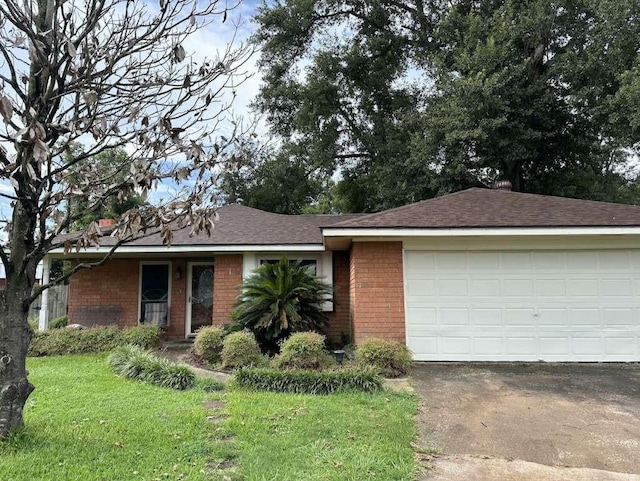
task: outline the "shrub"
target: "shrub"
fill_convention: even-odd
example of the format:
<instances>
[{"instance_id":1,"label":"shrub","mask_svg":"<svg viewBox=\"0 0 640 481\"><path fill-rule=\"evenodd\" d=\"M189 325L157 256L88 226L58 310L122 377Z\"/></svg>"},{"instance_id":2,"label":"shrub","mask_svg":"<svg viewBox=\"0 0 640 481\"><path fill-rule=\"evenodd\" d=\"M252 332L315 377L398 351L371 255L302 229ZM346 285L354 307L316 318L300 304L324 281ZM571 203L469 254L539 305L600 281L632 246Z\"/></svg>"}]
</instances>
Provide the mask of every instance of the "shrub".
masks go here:
<instances>
[{"instance_id":1,"label":"shrub","mask_svg":"<svg viewBox=\"0 0 640 481\"><path fill-rule=\"evenodd\" d=\"M52 319L49 323L49 328L52 329L59 329L63 327L66 327L68 323L68 316L64 315L66 316L62 316Z\"/></svg>"},{"instance_id":2,"label":"shrub","mask_svg":"<svg viewBox=\"0 0 640 481\"><path fill-rule=\"evenodd\" d=\"M67 328L58 329L35 333L30 345L29 351L29 355L34 356L64 355L69 354L94 353L112 350L122 343L120 330L115 327L99 327L95 328L79 330Z\"/></svg>"},{"instance_id":3,"label":"shrub","mask_svg":"<svg viewBox=\"0 0 640 481\"><path fill-rule=\"evenodd\" d=\"M412 365L412 355L409 349L402 343L395 341L373 338L368 338L358 345L356 352L356 358L359 363L365 366L373 368L380 374L387 377L395 377L406 374Z\"/></svg>"},{"instance_id":4,"label":"shrub","mask_svg":"<svg viewBox=\"0 0 640 481\"><path fill-rule=\"evenodd\" d=\"M241 292L232 315L236 323L253 332L264 351L276 352L278 341L287 337L294 332L322 330L326 323L326 318L321 310L322 303L332 296L331 287L321 281L306 268L283 257L278 263L265 263L244 281Z\"/></svg>"},{"instance_id":5,"label":"shrub","mask_svg":"<svg viewBox=\"0 0 640 481\"><path fill-rule=\"evenodd\" d=\"M156 357L139 346L127 345L118 348L108 356L108 363L115 372L124 377L172 389L183 390L192 388L196 382L196 377L192 370L185 366L162 359Z\"/></svg>"},{"instance_id":6,"label":"shrub","mask_svg":"<svg viewBox=\"0 0 640 481\"><path fill-rule=\"evenodd\" d=\"M196 388L201 390L206 393L224 390L225 386L223 382L217 380L217 379L206 377L198 378L196 382Z\"/></svg>"},{"instance_id":7,"label":"shrub","mask_svg":"<svg viewBox=\"0 0 640 481\"><path fill-rule=\"evenodd\" d=\"M211 364L215 364L220 362L223 345L223 330L221 327L207 326L197 331L193 347L193 354L199 359Z\"/></svg>"},{"instance_id":8,"label":"shrub","mask_svg":"<svg viewBox=\"0 0 640 481\"><path fill-rule=\"evenodd\" d=\"M310 369L314 370L327 368L335 364L335 358L325 350L325 336L312 332L304 332L300 333L295 333L282 343L281 354L274 359L273 364L276 368L293 369Z\"/></svg>"},{"instance_id":9,"label":"shrub","mask_svg":"<svg viewBox=\"0 0 640 481\"><path fill-rule=\"evenodd\" d=\"M283 371L272 369L240 369L235 374L234 379L237 387L251 390L290 393L325 394L352 392L376 392L383 390L383 380L372 370L363 369L328 371L323 372L311 371Z\"/></svg>"},{"instance_id":10,"label":"shrub","mask_svg":"<svg viewBox=\"0 0 640 481\"><path fill-rule=\"evenodd\" d=\"M262 354L255 338L252 333L246 331L242 331L231 334L224 338L222 352L221 356L223 368L228 368L233 369L242 367L259 366L265 365L268 361Z\"/></svg>"},{"instance_id":11,"label":"shrub","mask_svg":"<svg viewBox=\"0 0 640 481\"><path fill-rule=\"evenodd\" d=\"M163 333L160 327L152 325L141 325L132 327L121 330L122 339L122 343L134 345L142 347L144 349L150 349L159 346L161 343Z\"/></svg>"},{"instance_id":12,"label":"shrub","mask_svg":"<svg viewBox=\"0 0 640 481\"><path fill-rule=\"evenodd\" d=\"M149 348L158 344L161 336L161 330L154 326L140 326L122 329L113 326L109 327L99 327L84 329L63 328L50 330L43 332L36 331L30 345L28 355L33 357L88 353L98 353L112 350L119 346L127 344L134 344L144 348Z\"/></svg>"}]
</instances>

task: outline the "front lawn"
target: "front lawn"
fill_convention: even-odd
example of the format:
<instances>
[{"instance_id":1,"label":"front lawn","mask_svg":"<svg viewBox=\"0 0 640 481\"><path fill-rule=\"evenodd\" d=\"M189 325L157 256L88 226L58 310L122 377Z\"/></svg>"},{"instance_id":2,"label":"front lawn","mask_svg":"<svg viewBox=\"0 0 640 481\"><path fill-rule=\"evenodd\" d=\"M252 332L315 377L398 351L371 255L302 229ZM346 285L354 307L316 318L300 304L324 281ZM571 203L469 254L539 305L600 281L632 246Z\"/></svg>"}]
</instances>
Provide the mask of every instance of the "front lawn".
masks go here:
<instances>
[{"instance_id":1,"label":"front lawn","mask_svg":"<svg viewBox=\"0 0 640 481\"><path fill-rule=\"evenodd\" d=\"M414 415L416 410L415 397L405 394L386 393L376 394L347 394L323 396L261 393L233 391L225 395L227 406L223 409L231 416L221 425L224 436L233 435L240 475L230 479L267 480L308 480L337 481L376 480L385 481L414 479L416 466L410 445L415 435Z\"/></svg>"},{"instance_id":2,"label":"front lawn","mask_svg":"<svg viewBox=\"0 0 640 481\"><path fill-rule=\"evenodd\" d=\"M28 402L25 414L27 428L0 445L0 476L3 481L70 480L192 480L230 479L257 480L302 479L307 480L411 480L416 467L410 445L415 433L413 418L417 405L413 397L390 393L319 396L239 392L207 395L199 391L178 392L118 378L108 369L104 355L29 358L31 378L37 388ZM204 399L223 401L205 410L202 405Z\"/></svg>"}]
</instances>

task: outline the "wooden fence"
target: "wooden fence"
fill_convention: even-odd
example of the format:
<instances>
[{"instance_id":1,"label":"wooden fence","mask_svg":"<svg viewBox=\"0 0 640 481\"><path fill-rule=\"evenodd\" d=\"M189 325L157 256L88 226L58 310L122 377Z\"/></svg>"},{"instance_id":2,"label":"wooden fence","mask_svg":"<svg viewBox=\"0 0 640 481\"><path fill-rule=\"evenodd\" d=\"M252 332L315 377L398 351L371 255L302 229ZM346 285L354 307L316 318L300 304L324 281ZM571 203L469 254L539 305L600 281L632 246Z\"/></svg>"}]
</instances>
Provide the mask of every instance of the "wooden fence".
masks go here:
<instances>
[{"instance_id":1,"label":"wooden fence","mask_svg":"<svg viewBox=\"0 0 640 481\"><path fill-rule=\"evenodd\" d=\"M67 314L67 305L69 285L58 285L48 289L48 319L51 320ZM42 294L31 304L29 311L29 318L38 317L41 309L41 300Z\"/></svg>"}]
</instances>

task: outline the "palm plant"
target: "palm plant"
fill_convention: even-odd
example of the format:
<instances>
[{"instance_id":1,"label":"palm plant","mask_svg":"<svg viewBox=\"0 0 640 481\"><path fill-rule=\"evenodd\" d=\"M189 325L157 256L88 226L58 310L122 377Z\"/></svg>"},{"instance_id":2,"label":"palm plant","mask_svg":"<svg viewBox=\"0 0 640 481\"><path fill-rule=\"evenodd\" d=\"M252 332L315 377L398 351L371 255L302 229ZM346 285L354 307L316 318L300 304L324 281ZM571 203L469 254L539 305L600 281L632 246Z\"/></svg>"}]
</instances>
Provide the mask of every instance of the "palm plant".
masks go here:
<instances>
[{"instance_id":1,"label":"palm plant","mask_svg":"<svg viewBox=\"0 0 640 481\"><path fill-rule=\"evenodd\" d=\"M320 280L307 268L301 266L299 262L291 262L284 256L277 263L266 263L261 266L249 277L244 282L233 313L234 321L243 327L253 331L263 350L271 351L276 350L278 341L288 336L293 332L316 330L323 330L327 320L321 309L322 303L331 298L332 290L330 286Z\"/></svg>"}]
</instances>

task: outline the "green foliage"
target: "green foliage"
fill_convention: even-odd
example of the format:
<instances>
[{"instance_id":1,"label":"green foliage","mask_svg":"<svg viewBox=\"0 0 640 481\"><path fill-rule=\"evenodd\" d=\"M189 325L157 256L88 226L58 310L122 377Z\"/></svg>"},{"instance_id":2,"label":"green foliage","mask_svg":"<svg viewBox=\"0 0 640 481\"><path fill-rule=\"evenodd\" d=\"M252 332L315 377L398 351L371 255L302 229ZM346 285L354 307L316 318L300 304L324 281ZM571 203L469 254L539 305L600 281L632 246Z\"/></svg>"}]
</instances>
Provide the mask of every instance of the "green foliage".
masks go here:
<instances>
[{"instance_id":1,"label":"green foliage","mask_svg":"<svg viewBox=\"0 0 640 481\"><path fill-rule=\"evenodd\" d=\"M213 326L206 326L197 331L192 350L193 354L200 360L212 364L216 364L220 362L223 345L223 338L224 332L221 327Z\"/></svg>"},{"instance_id":2,"label":"green foliage","mask_svg":"<svg viewBox=\"0 0 640 481\"><path fill-rule=\"evenodd\" d=\"M99 328L81 329L65 328L40 332L36 332L29 347L29 356L33 357L72 354L93 353L108 351L113 349L121 344L121 334L118 328L114 327L97 327Z\"/></svg>"},{"instance_id":3,"label":"green foliage","mask_svg":"<svg viewBox=\"0 0 640 481\"><path fill-rule=\"evenodd\" d=\"M322 178L313 173L311 169L289 152L282 152L278 153L268 152L261 155L247 155L247 163L237 165L235 169L228 169L223 172L220 189L226 203L238 203L270 212L286 214L300 214L317 197L324 191Z\"/></svg>"},{"instance_id":4,"label":"green foliage","mask_svg":"<svg viewBox=\"0 0 640 481\"><path fill-rule=\"evenodd\" d=\"M335 358L327 352L325 348L326 337L322 335L312 332L293 333L289 338L283 341L280 354L274 358L273 363L274 367L282 369L298 369L321 370L335 365Z\"/></svg>"},{"instance_id":5,"label":"green foliage","mask_svg":"<svg viewBox=\"0 0 640 481\"><path fill-rule=\"evenodd\" d=\"M32 330L35 332L39 330L39 319L37 316L33 316L28 319L28 323Z\"/></svg>"},{"instance_id":6,"label":"green foliage","mask_svg":"<svg viewBox=\"0 0 640 481\"><path fill-rule=\"evenodd\" d=\"M120 329L116 327L99 327L84 329L65 328L50 330L44 332L36 331L29 347L28 355L32 357L64 355L69 354L94 353L109 351L119 346L130 344L134 344L146 349L159 345L162 333L160 329L154 326L139 326L130 328Z\"/></svg>"},{"instance_id":7,"label":"green foliage","mask_svg":"<svg viewBox=\"0 0 640 481\"><path fill-rule=\"evenodd\" d=\"M495 180L510 179L515 190L623 202L639 202L638 171L634 158L640 150L640 75L640 4L634 0L572 0L559 7L550 0L483 2L425 0L419 3L347 0L343 2L287 0L263 4L256 19L259 27L254 39L261 47L260 65L265 80L255 105L266 115L272 132L284 139L280 153L294 152L296 161L309 171L340 172L340 180L330 193L317 196L311 206L321 206L322 211L375 211L474 186L489 185ZM326 200L341 207L324 206Z\"/></svg>"},{"instance_id":8,"label":"green foliage","mask_svg":"<svg viewBox=\"0 0 640 481\"><path fill-rule=\"evenodd\" d=\"M240 369L235 374L234 379L236 384L239 388L258 391L266 391L288 393L301 393L319 395L352 392L377 392L383 389L382 379L372 370L343 370L319 372L315 371L297 371L269 369Z\"/></svg>"},{"instance_id":9,"label":"green foliage","mask_svg":"<svg viewBox=\"0 0 640 481\"><path fill-rule=\"evenodd\" d=\"M128 345L119 347L108 356L108 363L114 371L121 376L163 387L179 390L185 390L194 387L196 380L195 374L189 367L158 358L139 346Z\"/></svg>"},{"instance_id":10,"label":"green foliage","mask_svg":"<svg viewBox=\"0 0 640 481\"><path fill-rule=\"evenodd\" d=\"M195 388L204 391L202 392L209 393L214 392L221 391L225 389L225 385L224 383L213 378L207 377L197 378L196 384Z\"/></svg>"},{"instance_id":11,"label":"green foliage","mask_svg":"<svg viewBox=\"0 0 640 481\"><path fill-rule=\"evenodd\" d=\"M411 352L405 345L400 342L375 338L367 338L358 345L356 353L356 360L362 365L373 369L380 374L387 377L395 377L407 374L412 365L412 356Z\"/></svg>"},{"instance_id":12,"label":"green foliage","mask_svg":"<svg viewBox=\"0 0 640 481\"><path fill-rule=\"evenodd\" d=\"M64 315L66 316L62 316L52 319L49 323L49 328L52 329L57 329L68 326L68 316Z\"/></svg>"},{"instance_id":13,"label":"green foliage","mask_svg":"<svg viewBox=\"0 0 640 481\"><path fill-rule=\"evenodd\" d=\"M223 347L221 356L222 362L222 367L226 369L231 369L254 366L262 366L268 363L267 359L261 354L260 349L253 334L245 331L230 334L224 338Z\"/></svg>"},{"instance_id":14,"label":"green foliage","mask_svg":"<svg viewBox=\"0 0 640 481\"><path fill-rule=\"evenodd\" d=\"M254 333L262 348L268 351L275 351L279 340L287 337L294 332L317 330L322 330L326 323L326 318L321 310L322 303L331 297L332 289L313 275L310 271L299 264L291 262L284 257L276 263L266 263L261 266L249 277L245 280L232 317L240 325Z\"/></svg>"},{"instance_id":15,"label":"green foliage","mask_svg":"<svg viewBox=\"0 0 640 481\"><path fill-rule=\"evenodd\" d=\"M139 346L144 349L149 349L160 346L163 333L161 327L150 325L139 325L133 327L122 329L121 331L122 343Z\"/></svg>"}]
</instances>

